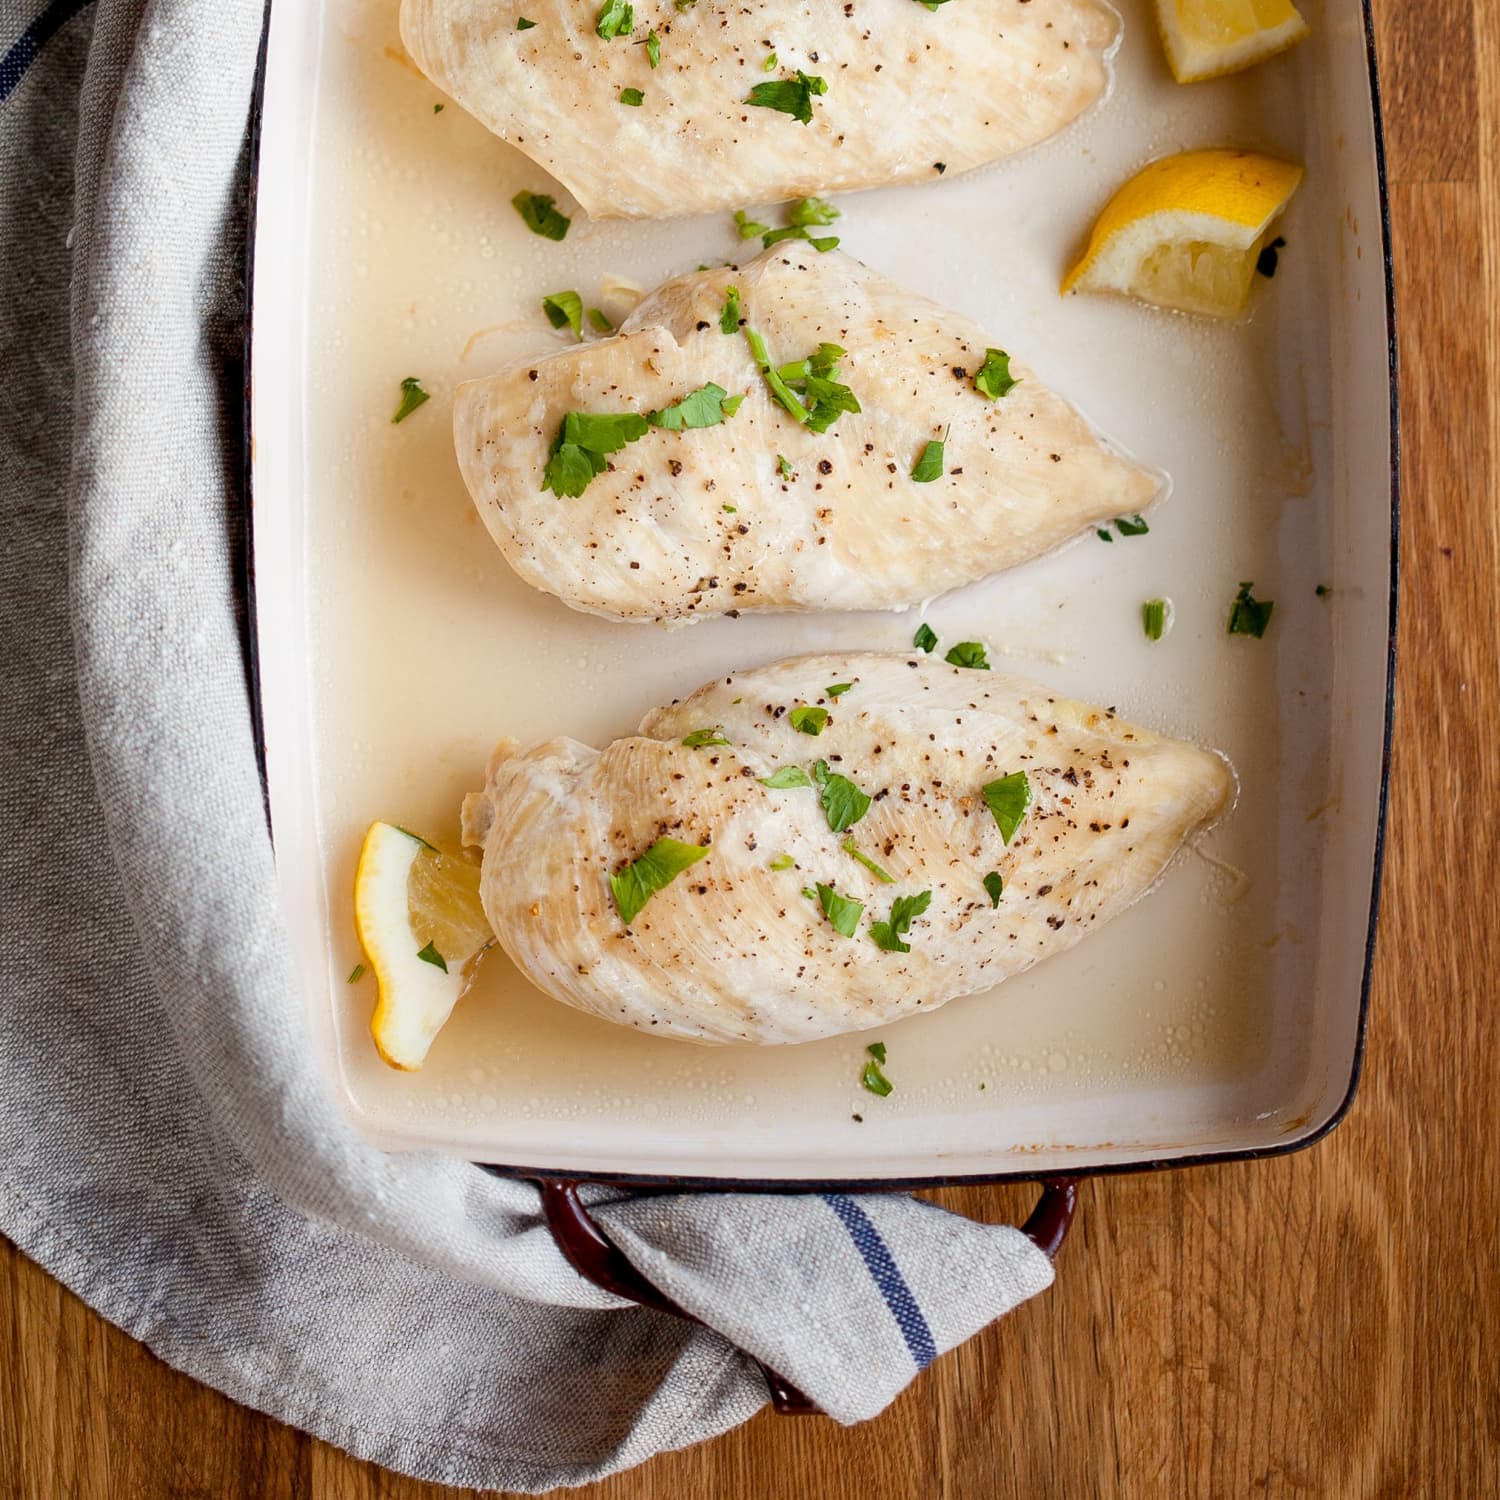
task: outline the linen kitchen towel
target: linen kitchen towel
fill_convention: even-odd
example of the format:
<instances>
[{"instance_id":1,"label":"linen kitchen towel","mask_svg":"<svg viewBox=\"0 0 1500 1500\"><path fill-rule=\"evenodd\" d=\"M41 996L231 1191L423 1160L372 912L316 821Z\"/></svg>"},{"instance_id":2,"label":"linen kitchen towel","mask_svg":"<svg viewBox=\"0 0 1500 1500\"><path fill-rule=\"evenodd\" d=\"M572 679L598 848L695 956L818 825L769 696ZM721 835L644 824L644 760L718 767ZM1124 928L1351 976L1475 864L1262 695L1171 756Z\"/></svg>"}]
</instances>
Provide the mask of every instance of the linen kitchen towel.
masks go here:
<instances>
[{"instance_id":1,"label":"linen kitchen towel","mask_svg":"<svg viewBox=\"0 0 1500 1500\"><path fill-rule=\"evenodd\" d=\"M0 1L0 763L0 1230L101 1312L189 1375L363 1457L436 1482L533 1491L586 1481L741 1423L767 1400L749 1349L845 1422L874 1415L930 1360L1050 1282L1051 1264L1018 1230L979 1226L908 1198L701 1196L604 1201L596 1212L633 1262L708 1327L623 1304L573 1273L542 1224L536 1191L443 1155L383 1155L353 1135L317 1069L282 928L252 730L243 572L243 260L251 110L263 16L259 0Z\"/></svg>"}]
</instances>

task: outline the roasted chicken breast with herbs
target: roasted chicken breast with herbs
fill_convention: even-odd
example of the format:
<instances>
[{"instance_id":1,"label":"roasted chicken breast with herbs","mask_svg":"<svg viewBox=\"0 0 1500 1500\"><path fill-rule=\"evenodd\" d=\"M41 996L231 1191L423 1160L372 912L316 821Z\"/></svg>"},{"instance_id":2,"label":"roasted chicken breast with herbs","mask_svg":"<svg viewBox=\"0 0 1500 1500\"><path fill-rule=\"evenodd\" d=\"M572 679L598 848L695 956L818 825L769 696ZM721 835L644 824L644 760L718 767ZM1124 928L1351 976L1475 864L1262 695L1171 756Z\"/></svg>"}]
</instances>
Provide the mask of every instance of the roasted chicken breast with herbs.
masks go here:
<instances>
[{"instance_id":1,"label":"roasted chicken breast with herbs","mask_svg":"<svg viewBox=\"0 0 1500 1500\"><path fill-rule=\"evenodd\" d=\"M678 704L648 713L637 735L598 749L560 738L521 754L506 742L492 760L485 789L465 801L465 841L484 846L481 897L498 939L522 972L551 997L614 1022L697 1042L795 1043L889 1023L990 986L1079 941L1148 891L1180 846L1225 811L1235 783L1223 758L1010 676L952 666L916 652L813 655L723 677Z\"/></svg>"},{"instance_id":2,"label":"roasted chicken breast with herbs","mask_svg":"<svg viewBox=\"0 0 1500 1500\"><path fill-rule=\"evenodd\" d=\"M761 0L755 4L598 3L594 0L402 0L401 39L423 72L489 128L553 174L594 217L646 218L686 214L940 176L1007 156L1054 134L1086 111L1107 89L1119 19L1101 0L972 0L930 8L913 0Z\"/></svg>"},{"instance_id":3,"label":"roasted chicken breast with herbs","mask_svg":"<svg viewBox=\"0 0 1500 1500\"><path fill-rule=\"evenodd\" d=\"M454 420L458 461L480 514L511 565L525 581L579 610L624 620L680 622L729 611L900 608L1032 558L1112 518L1138 512L1158 497L1165 481L1109 446L1074 408L967 319L876 274L840 252L788 241L746 266L691 274L665 283L612 336L517 364L458 388Z\"/></svg>"}]
</instances>

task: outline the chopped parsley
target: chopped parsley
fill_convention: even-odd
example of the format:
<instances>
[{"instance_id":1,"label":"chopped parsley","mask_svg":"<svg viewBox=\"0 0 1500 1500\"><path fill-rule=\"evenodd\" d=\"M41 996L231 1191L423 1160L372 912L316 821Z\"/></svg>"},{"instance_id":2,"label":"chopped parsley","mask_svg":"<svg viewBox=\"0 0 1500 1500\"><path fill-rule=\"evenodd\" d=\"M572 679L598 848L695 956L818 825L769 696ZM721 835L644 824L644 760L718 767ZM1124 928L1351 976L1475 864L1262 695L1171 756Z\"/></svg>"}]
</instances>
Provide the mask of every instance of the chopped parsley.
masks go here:
<instances>
[{"instance_id":1,"label":"chopped parsley","mask_svg":"<svg viewBox=\"0 0 1500 1500\"><path fill-rule=\"evenodd\" d=\"M920 625L913 638L913 646L930 655L938 643L938 637L928 624L924 622Z\"/></svg>"},{"instance_id":2,"label":"chopped parsley","mask_svg":"<svg viewBox=\"0 0 1500 1500\"><path fill-rule=\"evenodd\" d=\"M723 746L728 746L732 743L724 736L722 726L715 726L691 732L680 741L682 745L689 748L697 748Z\"/></svg>"},{"instance_id":3,"label":"chopped parsley","mask_svg":"<svg viewBox=\"0 0 1500 1500\"><path fill-rule=\"evenodd\" d=\"M1287 245L1283 236L1277 236L1258 253L1256 264L1256 272L1267 279L1275 278L1279 263L1279 252Z\"/></svg>"},{"instance_id":4,"label":"chopped parsley","mask_svg":"<svg viewBox=\"0 0 1500 1500\"><path fill-rule=\"evenodd\" d=\"M861 1076L861 1083L866 1090L880 1097L887 1097L893 1090L893 1086L883 1073L879 1061L873 1058L865 1063Z\"/></svg>"},{"instance_id":5,"label":"chopped parsley","mask_svg":"<svg viewBox=\"0 0 1500 1500\"><path fill-rule=\"evenodd\" d=\"M442 102L433 103L432 112L437 115L443 111L445 106Z\"/></svg>"},{"instance_id":6,"label":"chopped parsley","mask_svg":"<svg viewBox=\"0 0 1500 1500\"><path fill-rule=\"evenodd\" d=\"M1315 589L1315 595L1320 598L1327 597L1332 591L1329 585L1319 583Z\"/></svg>"},{"instance_id":7,"label":"chopped parsley","mask_svg":"<svg viewBox=\"0 0 1500 1500\"><path fill-rule=\"evenodd\" d=\"M761 372L782 404L800 422L821 435L845 412L859 414L861 406L851 389L838 381L839 363L847 352L837 344L822 342L814 353L801 360L782 365L775 371L770 370L767 357ZM750 345L759 365L765 354L764 341L757 335ZM753 331L746 327L747 336Z\"/></svg>"},{"instance_id":8,"label":"chopped parsley","mask_svg":"<svg viewBox=\"0 0 1500 1500\"><path fill-rule=\"evenodd\" d=\"M816 898L829 922L840 935L849 938L853 936L864 910L863 902L842 896L832 887L819 881L816 885Z\"/></svg>"},{"instance_id":9,"label":"chopped parsley","mask_svg":"<svg viewBox=\"0 0 1500 1500\"><path fill-rule=\"evenodd\" d=\"M1251 593L1253 582L1242 581L1230 611L1226 633L1251 635L1257 638L1263 637L1274 608L1274 601L1259 601Z\"/></svg>"},{"instance_id":10,"label":"chopped parsley","mask_svg":"<svg viewBox=\"0 0 1500 1500\"><path fill-rule=\"evenodd\" d=\"M899 896L893 902L890 920L886 922L871 922L869 935L881 950L906 953L911 951L910 945L903 940L910 932L912 921L926 911L930 904L932 893L928 890L913 896Z\"/></svg>"},{"instance_id":11,"label":"chopped parsley","mask_svg":"<svg viewBox=\"0 0 1500 1500\"><path fill-rule=\"evenodd\" d=\"M665 888L681 873L694 865L708 854L710 846L695 846L664 837L657 840L645 853L610 877L611 889L621 918L628 928L653 895Z\"/></svg>"},{"instance_id":12,"label":"chopped parsley","mask_svg":"<svg viewBox=\"0 0 1500 1500\"><path fill-rule=\"evenodd\" d=\"M634 107L642 106L645 97L643 91L635 87L626 87L621 90L618 101L623 105Z\"/></svg>"},{"instance_id":13,"label":"chopped parsley","mask_svg":"<svg viewBox=\"0 0 1500 1500\"><path fill-rule=\"evenodd\" d=\"M588 320L595 330L601 333L613 333L613 325L601 309L597 308L590 308L587 312Z\"/></svg>"},{"instance_id":14,"label":"chopped parsley","mask_svg":"<svg viewBox=\"0 0 1500 1500\"><path fill-rule=\"evenodd\" d=\"M886 1045L882 1042L877 1042L867 1045L866 1050L869 1055L874 1058L877 1063L884 1064L887 1059L887 1052Z\"/></svg>"},{"instance_id":15,"label":"chopped parsley","mask_svg":"<svg viewBox=\"0 0 1500 1500\"><path fill-rule=\"evenodd\" d=\"M366 972L366 966L361 962L355 965L347 979L346 983L352 985L356 983L363 977Z\"/></svg>"},{"instance_id":16,"label":"chopped parsley","mask_svg":"<svg viewBox=\"0 0 1500 1500\"><path fill-rule=\"evenodd\" d=\"M557 242L564 241L572 221L556 209L555 200L551 195L535 194L524 190L513 196L512 205L533 233Z\"/></svg>"},{"instance_id":17,"label":"chopped parsley","mask_svg":"<svg viewBox=\"0 0 1500 1500\"><path fill-rule=\"evenodd\" d=\"M649 424L668 430L699 429L719 425L735 412L743 400L743 396L733 396L716 384L711 382L694 391L677 403L648 414Z\"/></svg>"},{"instance_id":18,"label":"chopped parsley","mask_svg":"<svg viewBox=\"0 0 1500 1500\"><path fill-rule=\"evenodd\" d=\"M836 236L816 236L808 232L810 228L831 225L840 215L840 210L823 199L812 197L794 202L787 211L787 224L780 228L774 228L750 218L744 210L736 211L734 216L736 227L741 239L750 239L760 235L764 247L768 248L787 240L801 239L811 243L820 253L835 249L840 242Z\"/></svg>"},{"instance_id":19,"label":"chopped parsley","mask_svg":"<svg viewBox=\"0 0 1500 1500\"><path fill-rule=\"evenodd\" d=\"M520 17L517 22L516 30L521 31L534 28L538 23L525 17Z\"/></svg>"},{"instance_id":20,"label":"chopped parsley","mask_svg":"<svg viewBox=\"0 0 1500 1500\"><path fill-rule=\"evenodd\" d=\"M794 471L789 461L782 455L778 454L776 459L778 470L781 476L786 479L790 479L794 477Z\"/></svg>"},{"instance_id":21,"label":"chopped parsley","mask_svg":"<svg viewBox=\"0 0 1500 1500\"><path fill-rule=\"evenodd\" d=\"M855 685L851 682L845 682L830 685L825 688L825 695L834 698L840 697Z\"/></svg>"},{"instance_id":22,"label":"chopped parsley","mask_svg":"<svg viewBox=\"0 0 1500 1500\"><path fill-rule=\"evenodd\" d=\"M791 709L788 718L792 727L799 732L814 736L819 736L829 720L828 710L820 706L810 705L797 705Z\"/></svg>"},{"instance_id":23,"label":"chopped parsley","mask_svg":"<svg viewBox=\"0 0 1500 1500\"><path fill-rule=\"evenodd\" d=\"M1014 772L982 786L982 795L1002 835L1004 843L1008 845L1023 820L1032 800L1032 791L1025 772Z\"/></svg>"},{"instance_id":24,"label":"chopped parsley","mask_svg":"<svg viewBox=\"0 0 1500 1500\"><path fill-rule=\"evenodd\" d=\"M542 300L542 308L553 328L571 327L579 341L583 340L582 327L583 310L581 298L576 291L564 291L545 296Z\"/></svg>"},{"instance_id":25,"label":"chopped parsley","mask_svg":"<svg viewBox=\"0 0 1500 1500\"><path fill-rule=\"evenodd\" d=\"M770 232L769 226L750 219L744 210L736 210L734 216L735 223L741 240L748 240Z\"/></svg>"},{"instance_id":26,"label":"chopped parsley","mask_svg":"<svg viewBox=\"0 0 1500 1500\"><path fill-rule=\"evenodd\" d=\"M1129 537L1148 534L1150 528L1139 513L1133 517L1117 517L1114 523L1121 536Z\"/></svg>"},{"instance_id":27,"label":"chopped parsley","mask_svg":"<svg viewBox=\"0 0 1500 1500\"><path fill-rule=\"evenodd\" d=\"M872 799L851 780L841 774L830 771L826 761L820 759L814 765L813 778L820 790L820 798L829 828L834 832L844 832L866 816Z\"/></svg>"},{"instance_id":28,"label":"chopped parsley","mask_svg":"<svg viewBox=\"0 0 1500 1500\"><path fill-rule=\"evenodd\" d=\"M625 0L607 0L597 14L595 26L596 34L602 39L607 40L629 35L634 27L633 5Z\"/></svg>"},{"instance_id":29,"label":"chopped parsley","mask_svg":"<svg viewBox=\"0 0 1500 1500\"><path fill-rule=\"evenodd\" d=\"M433 942L429 941L416 955L419 960L437 967L445 973L449 972L446 960L438 950Z\"/></svg>"},{"instance_id":30,"label":"chopped parsley","mask_svg":"<svg viewBox=\"0 0 1500 1500\"><path fill-rule=\"evenodd\" d=\"M758 778L760 784L769 788L780 790L795 788L810 787L812 783L806 772L799 766L780 767L770 777Z\"/></svg>"},{"instance_id":31,"label":"chopped parsley","mask_svg":"<svg viewBox=\"0 0 1500 1500\"><path fill-rule=\"evenodd\" d=\"M974 389L992 401L1007 395L1020 382L1011 376L1009 367L1010 357L1006 351L994 348L987 348L982 366L972 377Z\"/></svg>"},{"instance_id":32,"label":"chopped parsley","mask_svg":"<svg viewBox=\"0 0 1500 1500\"><path fill-rule=\"evenodd\" d=\"M911 477L914 482L921 483L931 482L941 477L943 473L945 460L945 442L938 440L929 440L923 448L911 472Z\"/></svg>"},{"instance_id":33,"label":"chopped parsley","mask_svg":"<svg viewBox=\"0 0 1500 1500\"><path fill-rule=\"evenodd\" d=\"M779 853L769 863L769 868L774 871L783 871L795 867L795 859L788 853Z\"/></svg>"},{"instance_id":34,"label":"chopped parsley","mask_svg":"<svg viewBox=\"0 0 1500 1500\"><path fill-rule=\"evenodd\" d=\"M844 852L851 856L863 865L881 882L887 884L894 883L895 878L880 866L870 857L862 852L852 838L844 841L841 846Z\"/></svg>"},{"instance_id":35,"label":"chopped parsley","mask_svg":"<svg viewBox=\"0 0 1500 1500\"><path fill-rule=\"evenodd\" d=\"M813 110L813 97L827 94L827 82L822 77L807 74L799 69L793 78L758 83L754 85L744 103L789 114L805 126L811 122Z\"/></svg>"},{"instance_id":36,"label":"chopped parsley","mask_svg":"<svg viewBox=\"0 0 1500 1500\"><path fill-rule=\"evenodd\" d=\"M636 413L593 414L573 412L566 415L550 450L541 488L560 496L579 497L592 479L609 468L607 456L644 436L649 429L648 420Z\"/></svg>"},{"instance_id":37,"label":"chopped parsley","mask_svg":"<svg viewBox=\"0 0 1500 1500\"><path fill-rule=\"evenodd\" d=\"M430 399L430 393L423 389L417 376L404 377L400 384L401 398L397 409L391 420L393 425L401 422Z\"/></svg>"},{"instance_id":38,"label":"chopped parsley","mask_svg":"<svg viewBox=\"0 0 1500 1500\"><path fill-rule=\"evenodd\" d=\"M1143 629L1147 638L1154 641L1162 639L1166 626L1168 601L1159 598L1145 601L1141 608Z\"/></svg>"},{"instance_id":39,"label":"chopped parsley","mask_svg":"<svg viewBox=\"0 0 1500 1500\"><path fill-rule=\"evenodd\" d=\"M660 38L653 28L648 34L645 44L649 65L653 70L659 67L661 53Z\"/></svg>"},{"instance_id":40,"label":"chopped parsley","mask_svg":"<svg viewBox=\"0 0 1500 1500\"><path fill-rule=\"evenodd\" d=\"M987 659L987 650L983 643L975 641L959 642L947 652L944 659L946 663L962 668L978 670L991 670L990 664Z\"/></svg>"},{"instance_id":41,"label":"chopped parsley","mask_svg":"<svg viewBox=\"0 0 1500 1500\"><path fill-rule=\"evenodd\" d=\"M774 71L778 65L778 58L777 53L773 51L767 55L762 65L762 71L769 73Z\"/></svg>"},{"instance_id":42,"label":"chopped parsley","mask_svg":"<svg viewBox=\"0 0 1500 1500\"><path fill-rule=\"evenodd\" d=\"M998 907L1000 899L1004 889L1004 881L999 873L992 871L983 877L983 886L991 901L992 907Z\"/></svg>"},{"instance_id":43,"label":"chopped parsley","mask_svg":"<svg viewBox=\"0 0 1500 1500\"><path fill-rule=\"evenodd\" d=\"M1106 529L1100 528L1096 530L1096 535L1103 541L1107 543L1113 543L1115 537Z\"/></svg>"},{"instance_id":44,"label":"chopped parsley","mask_svg":"<svg viewBox=\"0 0 1500 1500\"><path fill-rule=\"evenodd\" d=\"M741 322L740 294L738 288L731 285L726 290L725 302L720 319L721 332L727 336L738 332Z\"/></svg>"}]
</instances>

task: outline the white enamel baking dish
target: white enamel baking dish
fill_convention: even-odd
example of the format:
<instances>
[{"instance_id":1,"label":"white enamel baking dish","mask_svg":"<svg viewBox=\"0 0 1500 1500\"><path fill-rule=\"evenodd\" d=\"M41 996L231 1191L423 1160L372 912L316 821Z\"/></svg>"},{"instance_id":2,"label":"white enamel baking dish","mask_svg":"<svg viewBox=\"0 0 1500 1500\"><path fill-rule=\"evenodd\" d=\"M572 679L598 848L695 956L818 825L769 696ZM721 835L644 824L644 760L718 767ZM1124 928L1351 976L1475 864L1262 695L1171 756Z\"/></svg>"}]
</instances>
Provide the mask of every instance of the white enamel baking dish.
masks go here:
<instances>
[{"instance_id":1,"label":"white enamel baking dish","mask_svg":"<svg viewBox=\"0 0 1500 1500\"><path fill-rule=\"evenodd\" d=\"M1359 1066L1378 888L1392 688L1397 519L1394 360L1370 18L1354 0L1313 7L1313 38L1290 54L1239 78L1181 89L1165 74L1145 0L1127 3L1113 94L1089 119L1021 159L963 178L841 199L846 250L977 318L1124 445L1174 478L1145 538L1093 539L933 603L926 616L946 638L985 638L997 665L1226 751L1242 779L1239 806L1145 901L1084 944L1003 986L883 1031L895 1093L879 1100L858 1087L866 1035L788 1049L707 1049L635 1035L547 1001L495 957L415 1076L386 1070L367 1039L371 986L345 983L357 956L348 895L361 832L377 816L453 840L458 806L498 736L604 739L630 731L643 712L724 670L811 649L906 646L920 614L741 618L670 632L590 620L524 588L485 538L455 468L448 427L453 386L514 356L560 347L537 307L542 294L575 286L592 302L609 274L650 286L668 274L742 252L726 216L647 225L576 222L561 246L530 236L508 204L518 187L567 195L423 80L400 53L393 0L275 0L269 27L255 191L252 360L253 597L266 776L282 891L312 1031L333 1088L361 1133L390 1149L436 1147L530 1175L799 1188L1048 1176L1256 1155L1308 1145L1335 1124L1352 1097ZM1282 227L1288 245L1248 324L1221 328L1117 301L1057 297L1058 276L1112 187L1153 156L1209 143L1257 146L1304 160L1309 174ZM1241 578L1277 605L1263 641L1225 636L1228 605ZM1160 645L1144 641L1138 603L1160 593L1175 600L1177 626ZM399 427L389 422L400 379L420 375L434 399Z\"/></svg>"}]
</instances>

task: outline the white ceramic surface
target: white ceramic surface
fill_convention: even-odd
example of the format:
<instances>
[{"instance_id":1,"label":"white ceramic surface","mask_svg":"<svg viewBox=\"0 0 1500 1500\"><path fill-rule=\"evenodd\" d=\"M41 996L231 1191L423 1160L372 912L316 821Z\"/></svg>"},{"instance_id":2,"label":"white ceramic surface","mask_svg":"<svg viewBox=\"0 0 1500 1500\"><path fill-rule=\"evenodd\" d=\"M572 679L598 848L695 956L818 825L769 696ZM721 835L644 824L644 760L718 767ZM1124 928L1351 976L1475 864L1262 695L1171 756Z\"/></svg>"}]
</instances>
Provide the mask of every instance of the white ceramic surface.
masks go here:
<instances>
[{"instance_id":1,"label":"white ceramic surface","mask_svg":"<svg viewBox=\"0 0 1500 1500\"><path fill-rule=\"evenodd\" d=\"M647 285L701 262L745 254L726 215L656 224L575 223L561 246L530 235L508 201L516 190L561 191L429 85L400 53L394 0L275 0L271 24L259 176L253 351L255 582L269 785L279 868L315 1042L358 1129L388 1147L443 1147L493 1162L578 1171L840 1180L1037 1172L1279 1147L1317 1134L1344 1101L1355 1065L1381 782L1391 556L1390 403L1378 181L1362 19L1354 0L1311 5L1309 43L1241 77L1182 89L1166 74L1145 0L1128 0L1114 93L1087 121L1024 157L960 179L841 198L843 246L875 267L976 317L1113 437L1175 480L1146 537L1081 543L934 603L926 616L946 639L984 638L997 664L1226 751L1243 781L1238 809L1146 901L1074 950L1001 987L883 1031L895 1093L881 1100L858 1087L866 1035L790 1049L707 1049L636 1035L547 1001L496 956L416 1076L385 1069L366 1034L373 987L344 982L358 956L348 894L362 829L378 816L454 841L460 796L478 785L493 740L570 734L599 743L721 670L811 649L905 646L920 614L722 619L673 633L581 617L518 583L488 540L459 480L448 430L453 386L512 357L561 347L537 305L542 294L575 287L593 304L608 273ZM1153 156L1212 143L1262 147L1306 161L1309 176L1282 227L1289 246L1248 323L1225 328L1121 302L1056 296L1058 276L1112 187ZM1266 639L1227 638L1224 619L1241 578L1277 604ZM1139 629L1139 603L1158 594L1175 601L1176 628L1155 645ZM401 426L390 424L401 377L418 374L434 398Z\"/></svg>"}]
</instances>

